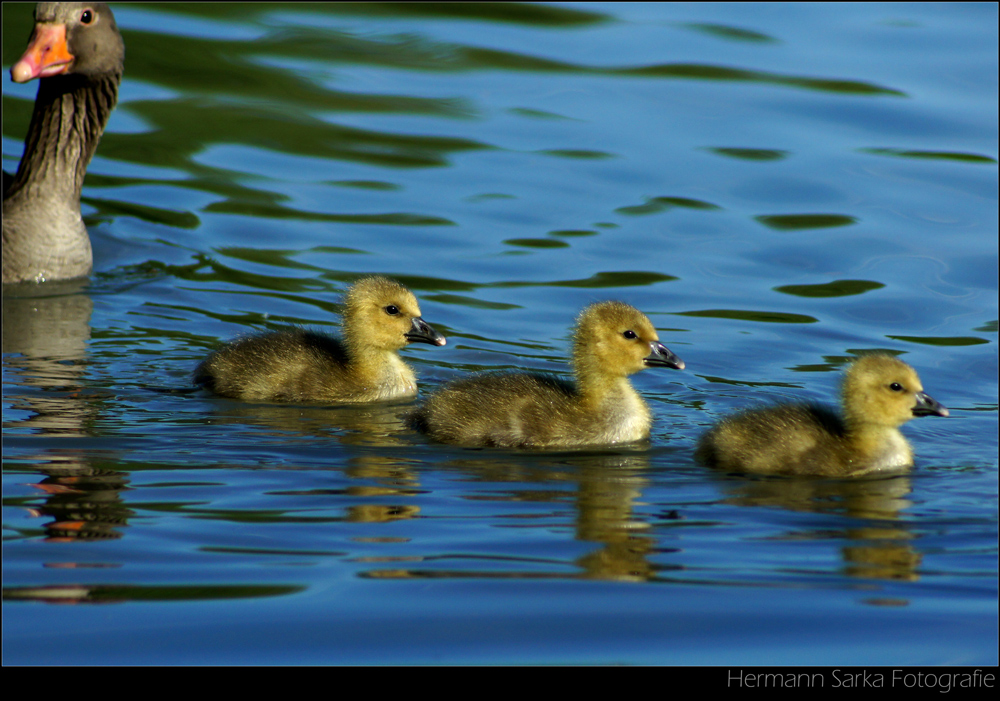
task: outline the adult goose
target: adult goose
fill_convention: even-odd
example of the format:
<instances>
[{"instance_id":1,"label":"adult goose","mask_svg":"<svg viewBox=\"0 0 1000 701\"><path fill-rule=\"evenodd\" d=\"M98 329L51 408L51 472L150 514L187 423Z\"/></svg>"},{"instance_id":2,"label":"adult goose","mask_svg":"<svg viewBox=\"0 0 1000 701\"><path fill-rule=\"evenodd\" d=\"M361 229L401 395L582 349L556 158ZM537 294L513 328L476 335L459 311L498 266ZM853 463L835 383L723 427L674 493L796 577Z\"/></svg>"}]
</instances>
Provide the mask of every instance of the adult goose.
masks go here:
<instances>
[{"instance_id":1,"label":"adult goose","mask_svg":"<svg viewBox=\"0 0 1000 701\"><path fill-rule=\"evenodd\" d=\"M849 476L899 470L912 466L913 450L898 428L915 417L932 415L948 417L949 410L925 393L917 373L907 363L885 354L864 355L852 363L845 373L841 390L842 415L820 405L791 404L748 410L723 419L701 438L695 455L701 462L726 470L773 474Z\"/></svg>"},{"instance_id":2,"label":"adult goose","mask_svg":"<svg viewBox=\"0 0 1000 701\"><path fill-rule=\"evenodd\" d=\"M39 77L39 87L20 165L13 179L4 172L2 283L63 279L87 275L92 269L91 244L80 212L80 198L85 172L117 100L119 83L123 72L124 45L110 8L101 3L38 3L34 13L35 25L27 50L11 70L12 80L22 83Z\"/></svg>"},{"instance_id":3,"label":"adult goose","mask_svg":"<svg viewBox=\"0 0 1000 701\"><path fill-rule=\"evenodd\" d=\"M572 359L576 381L571 383L545 375L529 373L489 373L458 379L434 393L408 418L410 425L438 441L469 447L540 448L571 448L643 441L650 436L651 416L649 408L626 378L647 367L684 368L686 364L661 343L649 318L633 307L622 302L608 301L589 305L579 316L574 333Z\"/></svg>"}]
</instances>

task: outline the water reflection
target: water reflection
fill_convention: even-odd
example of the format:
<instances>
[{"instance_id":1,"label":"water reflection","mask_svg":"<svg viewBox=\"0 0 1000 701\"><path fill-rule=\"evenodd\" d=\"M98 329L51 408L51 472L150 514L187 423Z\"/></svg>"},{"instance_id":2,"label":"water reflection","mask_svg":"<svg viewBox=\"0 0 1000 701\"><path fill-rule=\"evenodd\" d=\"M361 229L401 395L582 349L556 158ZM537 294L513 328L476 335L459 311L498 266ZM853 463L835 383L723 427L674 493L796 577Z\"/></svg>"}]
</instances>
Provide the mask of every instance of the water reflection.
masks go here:
<instances>
[{"instance_id":1,"label":"water reflection","mask_svg":"<svg viewBox=\"0 0 1000 701\"><path fill-rule=\"evenodd\" d=\"M282 439L291 442L304 438L321 438L350 446L395 447L411 445L403 416L412 409L412 402L333 406L321 406L247 403L211 398L210 420L224 432L227 425L241 428L252 426L256 435Z\"/></svg>"},{"instance_id":2,"label":"water reflection","mask_svg":"<svg viewBox=\"0 0 1000 701\"><path fill-rule=\"evenodd\" d=\"M912 491L911 477L904 475L888 477L841 479L837 480L809 478L756 478L722 479L718 482L725 503L754 508L778 508L790 511L837 515L837 526L826 520L814 530L803 529L803 523L782 536L771 536L775 539L792 541L815 540L839 540L846 543L840 549L842 561L841 571L844 575L864 579L881 579L915 581L919 578L918 569L922 559L910 522L904 518L904 512L914 505L908 498Z\"/></svg>"},{"instance_id":3,"label":"water reflection","mask_svg":"<svg viewBox=\"0 0 1000 701\"><path fill-rule=\"evenodd\" d=\"M3 290L2 343L5 384L4 432L16 427L19 435L40 435L64 439L91 436L102 405L87 392L85 377L89 359L90 321L93 307L88 280L77 280L5 285ZM48 542L121 538L119 528L133 513L123 505L122 493L128 482L127 474L95 466L87 452L61 448L58 443L39 443L37 450L19 453L19 464L35 463L37 471L44 479L30 486L47 495L41 503L26 507L30 517L47 519L40 527Z\"/></svg>"},{"instance_id":4,"label":"water reflection","mask_svg":"<svg viewBox=\"0 0 1000 701\"><path fill-rule=\"evenodd\" d=\"M720 565L690 569L672 563L684 559L685 541L707 526L703 523L685 520L684 508L667 510L651 521L648 514L636 514L636 506L644 502L644 494L650 487L648 454L638 453L626 455L578 455L556 459L534 458L512 462L500 456L456 459L438 467L459 473L473 482L464 498L479 502L507 504L502 521L518 529L565 529L565 512L572 511L573 539L598 546L570 561L548 557L527 557L468 553L414 555L411 550L422 548L417 538L406 556L362 557L359 562L395 563L393 567L360 570L359 576L377 578L516 578L593 579L617 581L660 581L733 583L733 573ZM716 483L721 492L718 503L748 508L767 508L835 516L809 531L800 523L795 529L768 539L791 542L840 540L841 574L853 578L916 581L922 557L913 534L902 514L913 505L907 498L913 489L908 477L844 480L792 478L729 478L721 476ZM665 548L663 529L670 529L674 546ZM401 567L402 562L421 563Z\"/></svg>"},{"instance_id":5,"label":"water reflection","mask_svg":"<svg viewBox=\"0 0 1000 701\"><path fill-rule=\"evenodd\" d=\"M548 528L569 528L564 518L567 507L572 513L571 521L575 540L596 544L596 548L574 559L571 565L558 559L480 555L429 555L425 557L406 556L400 560L417 560L428 567L378 568L361 572L360 576L376 578L551 578L644 581L653 577L655 568L648 558L656 550L656 541L647 522L633 513L636 502L648 486L649 455L640 449L628 453L558 454L505 457L505 451L486 451L482 458L458 458L437 466L443 470L457 473L473 484L464 498L477 502L501 503L507 506L502 520L514 528L536 529L540 520ZM468 568L451 568L437 564L471 560ZM499 569L485 569L487 562L494 562ZM555 507L549 512L538 506L547 504ZM381 558L379 562L389 562L393 558Z\"/></svg>"},{"instance_id":6,"label":"water reflection","mask_svg":"<svg viewBox=\"0 0 1000 701\"><path fill-rule=\"evenodd\" d=\"M4 285L2 304L2 345L4 372L26 387L79 390L85 369L88 343L91 335L90 320L94 303L85 292L89 285L87 280L78 280L49 282L42 285L31 283ZM26 400L38 416L38 429L70 434L83 425L79 404L71 397L48 397L35 394Z\"/></svg>"},{"instance_id":7,"label":"water reflection","mask_svg":"<svg viewBox=\"0 0 1000 701\"><path fill-rule=\"evenodd\" d=\"M757 221L773 229L780 231L794 231L848 226L857 223L858 218L841 214L818 214L808 213L801 214L759 215L755 217Z\"/></svg>"},{"instance_id":8,"label":"water reflection","mask_svg":"<svg viewBox=\"0 0 1000 701\"><path fill-rule=\"evenodd\" d=\"M47 475L44 480L30 486L46 494L45 500L39 505L35 499L30 500L34 505L26 507L30 516L49 520L41 526L46 533L45 540L51 542L85 541L122 538L124 533L119 529L136 513L125 505L124 492L128 489L129 475L118 471L86 467L81 463L70 467L40 467L39 472Z\"/></svg>"},{"instance_id":9,"label":"water reflection","mask_svg":"<svg viewBox=\"0 0 1000 701\"><path fill-rule=\"evenodd\" d=\"M218 600L234 600L263 597L285 596L300 592L305 588L298 586L276 585L164 586L119 585L49 585L38 587L3 587L3 599L13 601L17 600L59 604L146 602L192 602Z\"/></svg>"}]
</instances>

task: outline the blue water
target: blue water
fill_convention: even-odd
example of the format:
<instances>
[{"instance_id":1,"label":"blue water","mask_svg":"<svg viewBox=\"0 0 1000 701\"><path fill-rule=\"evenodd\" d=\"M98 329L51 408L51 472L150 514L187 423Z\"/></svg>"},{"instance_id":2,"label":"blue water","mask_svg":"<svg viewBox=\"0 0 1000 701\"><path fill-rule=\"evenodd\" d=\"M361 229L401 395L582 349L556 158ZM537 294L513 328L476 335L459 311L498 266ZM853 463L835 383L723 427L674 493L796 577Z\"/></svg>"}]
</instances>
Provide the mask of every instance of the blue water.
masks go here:
<instances>
[{"instance_id":1,"label":"blue water","mask_svg":"<svg viewBox=\"0 0 1000 701\"><path fill-rule=\"evenodd\" d=\"M120 101L89 171L82 199L96 254L90 281L3 290L4 662L9 664L360 663L892 664L997 664L997 5L806 4L324 5L124 5L113 6L128 49ZM448 336L448 346L405 349L425 392L468 371L517 367L565 373L569 327L583 305L619 298L645 311L687 370L650 369L633 378L655 414L652 440L645 446L582 452L465 450L431 443L404 426L407 403L363 407L267 406L181 392L198 360L233 336L292 323L337 333L340 294L364 273L388 273L415 290L425 319ZM868 479L766 479L718 473L693 463L692 446L706 426L734 409L778 399L834 400L840 370L858 351L899 352L952 416L914 420L904 428L918 456L910 474ZM3 80L3 166L16 170L37 85L17 85ZM30 28L30 6L3 5L3 69L17 61Z\"/></svg>"}]
</instances>

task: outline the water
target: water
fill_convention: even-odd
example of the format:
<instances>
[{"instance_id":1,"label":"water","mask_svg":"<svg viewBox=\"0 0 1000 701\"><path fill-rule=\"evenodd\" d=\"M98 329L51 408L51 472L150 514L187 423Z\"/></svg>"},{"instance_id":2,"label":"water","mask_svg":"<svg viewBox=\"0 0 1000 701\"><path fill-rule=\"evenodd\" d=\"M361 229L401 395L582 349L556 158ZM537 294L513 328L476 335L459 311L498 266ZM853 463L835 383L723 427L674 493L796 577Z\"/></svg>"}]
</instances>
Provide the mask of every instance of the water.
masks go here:
<instances>
[{"instance_id":1,"label":"water","mask_svg":"<svg viewBox=\"0 0 1000 701\"><path fill-rule=\"evenodd\" d=\"M88 283L5 289L3 315L4 662L11 663L314 663L995 664L997 660L997 10L995 5L584 5L115 5L128 52L120 100L87 178L83 203L95 248L95 273ZM645 310L687 370L647 370L633 379L655 413L650 445L602 451L533 453L465 450L431 443L403 426L406 404L343 408L253 405L183 392L198 361L227 338L291 323L337 332L340 293L362 273L387 273L414 289L426 319L450 338L447 346L405 349L426 390L470 370L518 367L566 373L568 331L577 312L591 301L618 298ZM857 351L896 351L919 371L928 392L951 409L950 419L920 418L904 428L918 455L910 474L873 479L765 479L719 474L693 463L693 442L712 421L741 406L781 399L833 400L839 370ZM16 169L36 87L4 78L3 169ZM7 71L25 47L31 6L3 5L3 63Z\"/></svg>"}]
</instances>

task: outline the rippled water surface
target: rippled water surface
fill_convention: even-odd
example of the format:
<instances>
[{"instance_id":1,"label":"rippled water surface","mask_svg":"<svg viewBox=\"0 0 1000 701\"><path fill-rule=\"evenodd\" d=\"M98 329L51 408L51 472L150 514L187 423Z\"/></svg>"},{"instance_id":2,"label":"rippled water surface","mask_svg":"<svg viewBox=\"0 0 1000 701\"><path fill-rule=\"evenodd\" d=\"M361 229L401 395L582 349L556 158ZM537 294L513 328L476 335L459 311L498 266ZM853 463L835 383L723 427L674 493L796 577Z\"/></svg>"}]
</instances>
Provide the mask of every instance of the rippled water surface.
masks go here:
<instances>
[{"instance_id":1,"label":"rippled water surface","mask_svg":"<svg viewBox=\"0 0 1000 701\"><path fill-rule=\"evenodd\" d=\"M89 282L5 288L3 304L4 661L10 663L640 663L989 664L997 658L997 5L861 4L292 5L238 4L114 5L128 51L120 101L87 176L83 204L96 252ZM646 312L687 370L651 369L633 378L655 414L650 444L582 453L467 450L434 444L403 426L408 403L349 408L253 405L182 391L199 359L238 334L296 324L337 333L340 294L360 274L388 273L415 290L425 318L449 338L447 347L408 347L403 353L420 374L423 392L471 370L522 367L565 374L569 326L590 301L621 298ZM951 418L923 418L906 425L918 459L910 474L872 479L764 479L718 473L693 463L693 443L711 422L741 406L781 399L831 400L847 359L870 348L896 352L919 371L928 392L951 409ZM37 84L17 85L3 78L3 169L16 170ZM3 4L3 65L7 72L26 46L31 6Z\"/></svg>"}]
</instances>

